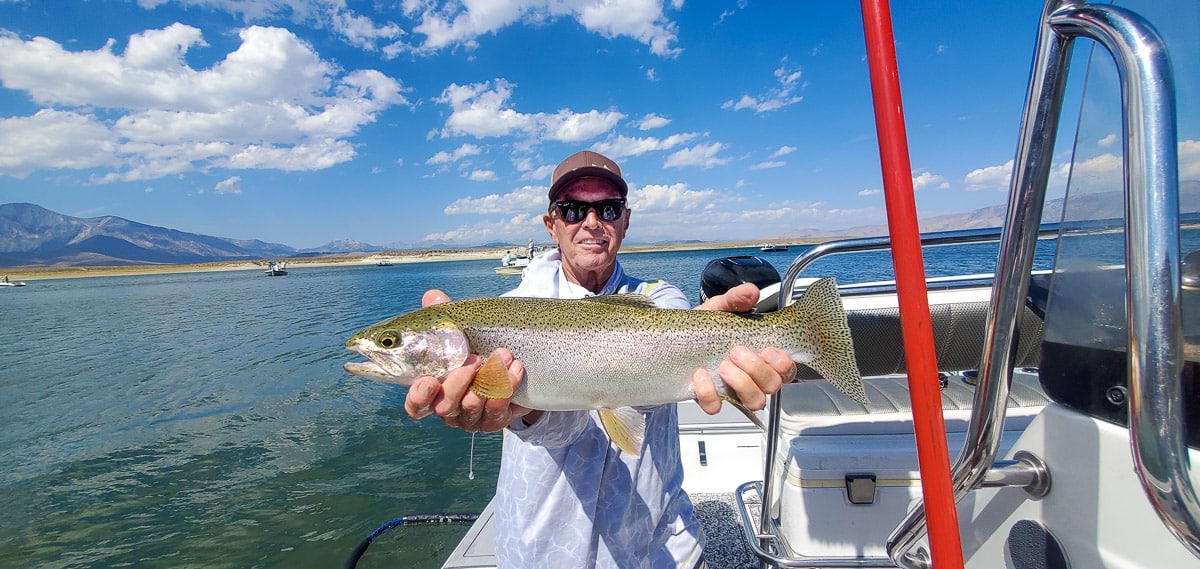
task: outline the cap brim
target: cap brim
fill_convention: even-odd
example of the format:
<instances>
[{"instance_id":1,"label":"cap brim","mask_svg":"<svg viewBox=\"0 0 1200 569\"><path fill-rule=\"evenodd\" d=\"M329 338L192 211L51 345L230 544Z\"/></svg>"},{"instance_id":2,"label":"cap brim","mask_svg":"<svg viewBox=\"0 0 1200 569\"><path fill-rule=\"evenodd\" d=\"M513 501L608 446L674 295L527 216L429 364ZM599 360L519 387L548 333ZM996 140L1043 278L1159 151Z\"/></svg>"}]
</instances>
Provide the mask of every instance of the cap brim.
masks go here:
<instances>
[{"instance_id":1,"label":"cap brim","mask_svg":"<svg viewBox=\"0 0 1200 569\"><path fill-rule=\"evenodd\" d=\"M556 194L560 192L564 187L574 180L584 177L596 177L606 179L612 182L617 188L622 198L626 198L628 193L628 186L621 176L605 168L590 166L585 166L571 171L560 177L551 187L548 193L548 197L550 201L554 201Z\"/></svg>"}]
</instances>

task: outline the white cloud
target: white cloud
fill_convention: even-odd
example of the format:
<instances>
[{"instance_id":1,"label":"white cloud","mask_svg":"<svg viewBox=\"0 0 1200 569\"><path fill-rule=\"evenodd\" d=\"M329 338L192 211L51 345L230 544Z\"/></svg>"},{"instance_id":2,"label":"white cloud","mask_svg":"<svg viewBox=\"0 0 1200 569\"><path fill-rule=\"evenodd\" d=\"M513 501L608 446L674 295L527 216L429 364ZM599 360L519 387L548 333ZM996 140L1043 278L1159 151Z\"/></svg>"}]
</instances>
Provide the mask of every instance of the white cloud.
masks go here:
<instances>
[{"instance_id":1,"label":"white cloud","mask_svg":"<svg viewBox=\"0 0 1200 569\"><path fill-rule=\"evenodd\" d=\"M494 171L490 170L474 170L465 176L472 181L493 181L498 180L498 177Z\"/></svg>"},{"instance_id":2,"label":"white cloud","mask_svg":"<svg viewBox=\"0 0 1200 569\"><path fill-rule=\"evenodd\" d=\"M725 144L716 142L706 145L702 144L676 152L667 157L664 167L679 167L696 166L706 169L729 163L730 159L718 157L718 153L726 148Z\"/></svg>"},{"instance_id":3,"label":"white cloud","mask_svg":"<svg viewBox=\"0 0 1200 569\"><path fill-rule=\"evenodd\" d=\"M457 199L444 209L444 213L448 215L473 214L508 214L544 210L546 206L546 193L548 188L544 186L527 185L504 195L498 194L491 194L478 198L470 197Z\"/></svg>"},{"instance_id":4,"label":"white cloud","mask_svg":"<svg viewBox=\"0 0 1200 569\"><path fill-rule=\"evenodd\" d=\"M730 100L723 104L722 108L735 110L750 109L759 113L777 110L800 102L804 97L794 94L795 89L800 86L801 72L798 68L789 67L788 58L784 57L779 66L774 72L775 79L779 82L779 86L768 90L765 94L756 97L744 94L738 101Z\"/></svg>"},{"instance_id":5,"label":"white cloud","mask_svg":"<svg viewBox=\"0 0 1200 569\"><path fill-rule=\"evenodd\" d=\"M616 138L594 144L593 148L598 152L615 159L641 155L651 152L668 150L687 143L699 137L701 133L678 133L665 138L651 137L628 137L620 134Z\"/></svg>"},{"instance_id":6,"label":"white cloud","mask_svg":"<svg viewBox=\"0 0 1200 569\"><path fill-rule=\"evenodd\" d=\"M755 170L770 169L782 167L786 166L786 162L782 161L764 161L750 166L750 170Z\"/></svg>"},{"instance_id":7,"label":"white cloud","mask_svg":"<svg viewBox=\"0 0 1200 569\"><path fill-rule=\"evenodd\" d=\"M390 22L378 23L347 8L345 0L137 0L138 5L146 9L153 9L157 6L173 2L184 6L196 6L224 12L238 16L245 22L261 22L280 19L288 19L295 23L330 29L350 45L370 51L378 49L380 42L395 40L405 33L397 24Z\"/></svg>"},{"instance_id":8,"label":"white cloud","mask_svg":"<svg viewBox=\"0 0 1200 569\"><path fill-rule=\"evenodd\" d=\"M790 154L798 150L796 147L788 146L784 145L786 146L782 146L770 155L770 158L776 158Z\"/></svg>"},{"instance_id":9,"label":"white cloud","mask_svg":"<svg viewBox=\"0 0 1200 569\"><path fill-rule=\"evenodd\" d=\"M241 178L238 176L233 176L216 184L214 189L217 194L225 194L229 193L236 194L241 194Z\"/></svg>"},{"instance_id":10,"label":"white cloud","mask_svg":"<svg viewBox=\"0 0 1200 569\"><path fill-rule=\"evenodd\" d=\"M457 148L452 152L440 151L433 156L426 160L426 164L445 164L455 162L467 157L472 156L479 155L482 151L479 146L468 143Z\"/></svg>"},{"instance_id":11,"label":"white cloud","mask_svg":"<svg viewBox=\"0 0 1200 569\"><path fill-rule=\"evenodd\" d=\"M966 191L990 190L1001 191L1008 191L1014 161L1010 160L1003 165L986 167L974 170L967 174L964 180Z\"/></svg>"},{"instance_id":12,"label":"white cloud","mask_svg":"<svg viewBox=\"0 0 1200 569\"><path fill-rule=\"evenodd\" d=\"M664 127L670 124L671 120L653 113L649 113L640 119L637 124L637 128L644 131Z\"/></svg>"},{"instance_id":13,"label":"white cloud","mask_svg":"<svg viewBox=\"0 0 1200 569\"><path fill-rule=\"evenodd\" d=\"M882 190L877 188L873 188L867 189L862 190L857 193L858 196L863 196L863 197L882 194Z\"/></svg>"},{"instance_id":14,"label":"white cloud","mask_svg":"<svg viewBox=\"0 0 1200 569\"><path fill-rule=\"evenodd\" d=\"M628 197L630 208L640 213L659 211L684 212L692 211L709 207L718 195L715 190L691 190L686 183L679 183L668 185L648 185L631 190Z\"/></svg>"},{"instance_id":15,"label":"white cloud","mask_svg":"<svg viewBox=\"0 0 1200 569\"><path fill-rule=\"evenodd\" d=\"M442 242L454 245L473 245L489 242L519 242L526 238L532 238L536 241L544 241L548 239L540 214L520 213L504 219L483 221L451 230L426 234L422 240L430 242Z\"/></svg>"},{"instance_id":16,"label":"white cloud","mask_svg":"<svg viewBox=\"0 0 1200 569\"><path fill-rule=\"evenodd\" d=\"M662 0L616 0L601 2L586 0L561 1L551 0L492 0L476 2L403 2L405 15L421 20L411 31L425 38L414 46L397 42L390 47L391 52L411 50L422 54L456 46L472 49L477 47L479 37L523 21L535 24L544 23L563 17L573 18L589 31L610 39L626 37L648 46L651 52L660 56L673 57L682 51L677 47L677 25L667 17ZM682 5L672 5L677 11Z\"/></svg>"},{"instance_id":17,"label":"white cloud","mask_svg":"<svg viewBox=\"0 0 1200 569\"><path fill-rule=\"evenodd\" d=\"M453 110L439 133L441 137L460 136L473 136L477 138L521 135L532 141L547 140L566 142L580 142L594 138L614 128L626 116L620 112L591 110L583 113L578 113L565 109L553 114L545 113L524 114L510 108L508 102L512 94L513 85L501 78L493 81L464 85L450 84L435 101L449 106Z\"/></svg>"},{"instance_id":18,"label":"white cloud","mask_svg":"<svg viewBox=\"0 0 1200 569\"><path fill-rule=\"evenodd\" d=\"M84 169L98 167L112 163L118 159L118 140L107 128L92 117L73 112L44 109L28 117L0 118L0 174L23 178L35 171L43 169Z\"/></svg>"},{"instance_id":19,"label":"white cloud","mask_svg":"<svg viewBox=\"0 0 1200 569\"><path fill-rule=\"evenodd\" d=\"M1097 141L1098 146L1106 148L1109 147L1116 143L1119 139L1117 134L1113 133L1108 135Z\"/></svg>"},{"instance_id":20,"label":"white cloud","mask_svg":"<svg viewBox=\"0 0 1200 569\"><path fill-rule=\"evenodd\" d=\"M1179 172L1179 176L1181 180L1200 180L1200 140L1186 140L1180 142L1178 148Z\"/></svg>"},{"instance_id":21,"label":"white cloud","mask_svg":"<svg viewBox=\"0 0 1200 569\"><path fill-rule=\"evenodd\" d=\"M930 188L941 189L948 189L950 185L943 176L938 175L927 172L919 172L912 180L914 191Z\"/></svg>"},{"instance_id":22,"label":"white cloud","mask_svg":"<svg viewBox=\"0 0 1200 569\"><path fill-rule=\"evenodd\" d=\"M355 70L338 77L336 67L323 61L310 46L285 29L252 27L240 31L241 46L207 69L192 69L182 57L191 46L205 45L198 29L180 24L132 35L123 54L115 53L113 41L93 51L69 51L45 37L25 41L11 34L0 35L0 79L7 88L24 91L44 108L33 116L4 119L8 137L43 139L42 151L58 148L61 155L22 152L0 159L0 174L21 176L42 168L105 169L94 181L142 180L214 167L319 170L352 159L356 153L347 139L389 106L407 104L400 83L374 70ZM58 140L44 140L48 136L65 137Z\"/></svg>"}]
</instances>

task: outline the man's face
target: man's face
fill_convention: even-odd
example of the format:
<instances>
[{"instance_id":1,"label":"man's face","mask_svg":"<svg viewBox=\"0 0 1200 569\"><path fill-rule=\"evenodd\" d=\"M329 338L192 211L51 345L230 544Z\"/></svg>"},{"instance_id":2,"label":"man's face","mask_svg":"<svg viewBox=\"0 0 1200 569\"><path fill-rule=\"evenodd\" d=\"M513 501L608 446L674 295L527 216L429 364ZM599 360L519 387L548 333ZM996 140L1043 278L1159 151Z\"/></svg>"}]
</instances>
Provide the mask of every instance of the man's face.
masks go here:
<instances>
[{"instance_id":1,"label":"man's face","mask_svg":"<svg viewBox=\"0 0 1200 569\"><path fill-rule=\"evenodd\" d=\"M629 224L630 213L626 208L616 220L605 221L594 208L588 209L583 219L575 223L567 223L557 208L553 206L543 219L545 226L560 250L563 264L569 275L581 276L585 273L598 272L605 273L613 266ZM602 200L621 199L620 193L613 184L602 178L584 177L572 182L556 196L555 201L597 202Z\"/></svg>"}]
</instances>

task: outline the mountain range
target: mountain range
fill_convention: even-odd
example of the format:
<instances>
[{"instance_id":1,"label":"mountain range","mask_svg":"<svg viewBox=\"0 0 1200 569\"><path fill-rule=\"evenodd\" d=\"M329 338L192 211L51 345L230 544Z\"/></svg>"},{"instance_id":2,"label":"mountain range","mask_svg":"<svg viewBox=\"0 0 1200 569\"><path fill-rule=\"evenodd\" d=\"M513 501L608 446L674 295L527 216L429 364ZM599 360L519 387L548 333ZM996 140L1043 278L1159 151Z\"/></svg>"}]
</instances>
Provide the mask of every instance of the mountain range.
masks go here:
<instances>
[{"instance_id":1,"label":"mountain range","mask_svg":"<svg viewBox=\"0 0 1200 569\"><path fill-rule=\"evenodd\" d=\"M308 254L369 252L404 248L400 246L382 247L347 239L337 240L316 248L301 250L282 244L208 236L144 224L113 216L78 218L64 215L30 203L0 204L0 266L80 266L201 263L206 262L291 257ZM967 213L936 216L920 219L920 229L925 232L1001 226L1007 206L997 205ZM1123 198L1115 193L1084 194L1071 202L1072 217L1085 219L1120 217ZM887 226L875 225L839 230L800 229L764 237L771 241L825 237L886 235ZM1181 183L1180 202L1184 211L1197 211L1200 207L1200 182L1185 181ZM1042 220L1055 222L1061 218L1063 199L1046 202Z\"/></svg>"}]
</instances>

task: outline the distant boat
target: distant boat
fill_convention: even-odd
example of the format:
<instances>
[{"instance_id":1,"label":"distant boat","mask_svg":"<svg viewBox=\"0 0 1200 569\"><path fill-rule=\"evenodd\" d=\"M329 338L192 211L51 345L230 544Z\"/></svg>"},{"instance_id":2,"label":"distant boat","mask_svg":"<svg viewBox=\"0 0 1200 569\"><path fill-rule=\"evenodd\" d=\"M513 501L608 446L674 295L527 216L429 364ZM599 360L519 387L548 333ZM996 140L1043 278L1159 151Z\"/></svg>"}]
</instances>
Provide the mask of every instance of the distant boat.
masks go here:
<instances>
[{"instance_id":1,"label":"distant boat","mask_svg":"<svg viewBox=\"0 0 1200 569\"><path fill-rule=\"evenodd\" d=\"M26 283L22 281L8 281L7 278L4 281L0 282L0 287L22 287L26 286Z\"/></svg>"},{"instance_id":2,"label":"distant boat","mask_svg":"<svg viewBox=\"0 0 1200 569\"><path fill-rule=\"evenodd\" d=\"M385 260L381 260L376 263L376 267L377 266L381 267L392 266L393 263L389 261Z\"/></svg>"},{"instance_id":3,"label":"distant boat","mask_svg":"<svg viewBox=\"0 0 1200 569\"><path fill-rule=\"evenodd\" d=\"M286 267L286 263L279 263L272 261L268 264L268 268L264 271L267 276L283 276L288 274Z\"/></svg>"},{"instance_id":4,"label":"distant boat","mask_svg":"<svg viewBox=\"0 0 1200 569\"><path fill-rule=\"evenodd\" d=\"M789 246L785 244L779 244L765 243L760 246L760 250L764 252L775 252L788 251Z\"/></svg>"},{"instance_id":5,"label":"distant boat","mask_svg":"<svg viewBox=\"0 0 1200 569\"><path fill-rule=\"evenodd\" d=\"M494 273L502 275L512 275L521 274L532 258L542 251L545 247L535 247L530 239L524 255L512 255L511 251L507 251L501 259L500 265L494 268Z\"/></svg>"}]
</instances>

